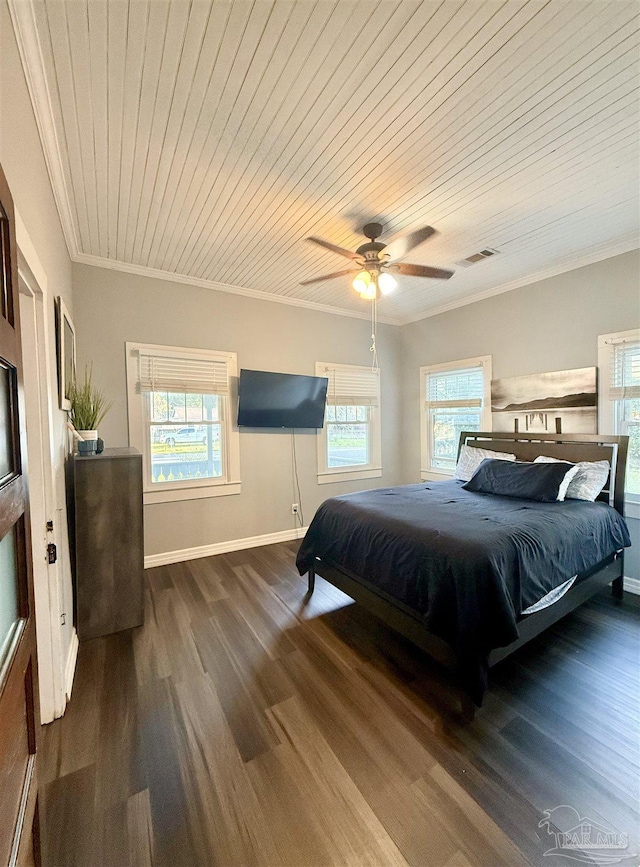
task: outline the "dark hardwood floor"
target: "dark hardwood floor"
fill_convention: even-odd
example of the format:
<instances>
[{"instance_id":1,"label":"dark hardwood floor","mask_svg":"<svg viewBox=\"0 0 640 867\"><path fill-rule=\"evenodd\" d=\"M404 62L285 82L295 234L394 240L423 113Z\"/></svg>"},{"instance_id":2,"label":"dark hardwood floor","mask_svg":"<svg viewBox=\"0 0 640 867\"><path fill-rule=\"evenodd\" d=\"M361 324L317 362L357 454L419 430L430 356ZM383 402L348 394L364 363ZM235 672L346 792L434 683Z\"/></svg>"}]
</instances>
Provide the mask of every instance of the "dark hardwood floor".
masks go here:
<instances>
[{"instance_id":1,"label":"dark hardwood floor","mask_svg":"<svg viewBox=\"0 0 640 867\"><path fill-rule=\"evenodd\" d=\"M564 805L591 821L629 835L624 864L637 863L638 844L639 688L640 625L636 600L599 596L493 670L490 690L474 722L464 724L456 715L457 699L437 665L319 578L310 604L304 605L306 585L294 569L295 542L261 548L147 570L146 626L81 644L72 699L65 716L45 729L40 756L45 867L188 867L347 865L446 867L578 864L564 857L543 855L555 842L541 822L545 811Z\"/></svg>"}]
</instances>

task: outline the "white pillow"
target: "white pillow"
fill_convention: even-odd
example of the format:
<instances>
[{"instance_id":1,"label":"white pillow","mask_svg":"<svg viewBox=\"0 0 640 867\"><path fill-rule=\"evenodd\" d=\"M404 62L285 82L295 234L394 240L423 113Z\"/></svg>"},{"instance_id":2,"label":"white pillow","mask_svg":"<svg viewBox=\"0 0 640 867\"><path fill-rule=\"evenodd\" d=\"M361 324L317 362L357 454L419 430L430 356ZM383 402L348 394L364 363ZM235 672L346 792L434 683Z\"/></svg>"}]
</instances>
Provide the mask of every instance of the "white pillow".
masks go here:
<instances>
[{"instance_id":1,"label":"white pillow","mask_svg":"<svg viewBox=\"0 0 640 867\"><path fill-rule=\"evenodd\" d=\"M592 462L579 462L575 464L576 472L570 480L565 495L567 499L576 499L590 501L594 501L605 486L609 477L610 465L607 460ZM538 456L534 462L558 462L559 459L546 456Z\"/></svg>"},{"instance_id":2,"label":"white pillow","mask_svg":"<svg viewBox=\"0 0 640 867\"><path fill-rule=\"evenodd\" d=\"M494 459L510 461L516 461L515 454L500 452L463 445L460 452L454 475L455 478L466 482L470 480L484 459Z\"/></svg>"}]
</instances>

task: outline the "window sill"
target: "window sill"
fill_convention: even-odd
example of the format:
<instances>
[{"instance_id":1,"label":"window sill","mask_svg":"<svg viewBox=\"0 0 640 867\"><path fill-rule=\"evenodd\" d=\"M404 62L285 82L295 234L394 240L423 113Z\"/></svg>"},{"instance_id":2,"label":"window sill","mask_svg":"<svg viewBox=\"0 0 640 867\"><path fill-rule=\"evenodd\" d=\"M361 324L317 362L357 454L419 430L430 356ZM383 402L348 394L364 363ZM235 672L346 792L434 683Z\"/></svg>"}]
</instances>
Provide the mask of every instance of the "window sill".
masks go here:
<instances>
[{"instance_id":1,"label":"window sill","mask_svg":"<svg viewBox=\"0 0 640 867\"><path fill-rule=\"evenodd\" d=\"M421 480L425 481L429 480L434 481L440 481L453 478L454 471L448 471L440 469L436 470L426 470L422 469L420 472L420 476Z\"/></svg>"},{"instance_id":2,"label":"window sill","mask_svg":"<svg viewBox=\"0 0 640 867\"><path fill-rule=\"evenodd\" d=\"M152 490L146 490L143 494L143 504L145 505L168 502L200 499L239 494L241 493L241 482L230 482L214 485L206 485L190 487L181 487L174 489Z\"/></svg>"},{"instance_id":3,"label":"window sill","mask_svg":"<svg viewBox=\"0 0 640 867\"><path fill-rule=\"evenodd\" d=\"M376 478L382 477L382 468L368 468L359 470L344 470L336 472L332 472L318 473L317 478L318 484L325 484Z\"/></svg>"}]
</instances>

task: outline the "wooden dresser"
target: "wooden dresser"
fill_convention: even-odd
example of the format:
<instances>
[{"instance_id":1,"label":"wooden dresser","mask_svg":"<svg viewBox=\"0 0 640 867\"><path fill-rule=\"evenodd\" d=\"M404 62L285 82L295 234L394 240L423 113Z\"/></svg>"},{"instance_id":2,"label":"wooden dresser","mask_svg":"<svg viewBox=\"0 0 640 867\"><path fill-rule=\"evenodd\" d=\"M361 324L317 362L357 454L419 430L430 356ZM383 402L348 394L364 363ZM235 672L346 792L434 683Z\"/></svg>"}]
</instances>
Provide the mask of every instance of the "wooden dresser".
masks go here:
<instances>
[{"instance_id":1,"label":"wooden dresser","mask_svg":"<svg viewBox=\"0 0 640 867\"><path fill-rule=\"evenodd\" d=\"M134 448L113 448L93 456L75 455L73 459L73 486L76 581L76 624L79 640L106 635L143 624L143 515L142 492L142 456Z\"/></svg>"}]
</instances>

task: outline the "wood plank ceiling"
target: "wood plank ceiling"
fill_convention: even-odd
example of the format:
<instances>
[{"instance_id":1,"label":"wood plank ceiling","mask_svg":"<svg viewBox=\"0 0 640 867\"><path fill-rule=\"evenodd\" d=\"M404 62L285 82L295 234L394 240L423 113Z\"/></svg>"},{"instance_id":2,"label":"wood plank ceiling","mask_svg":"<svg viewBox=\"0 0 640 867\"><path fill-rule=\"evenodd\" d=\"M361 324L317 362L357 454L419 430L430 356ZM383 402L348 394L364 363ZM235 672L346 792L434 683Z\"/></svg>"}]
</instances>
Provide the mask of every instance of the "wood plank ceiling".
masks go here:
<instances>
[{"instance_id":1,"label":"wood plank ceiling","mask_svg":"<svg viewBox=\"0 0 640 867\"><path fill-rule=\"evenodd\" d=\"M385 239L428 223L440 233L410 254L407 261L456 269L451 281L402 278L397 292L381 301L380 315L389 321L405 322L638 246L638 6L635 0L536 0L415 2L411 0L271 0L211 2L167 0L41 2L10 0L13 18L70 252L77 261L167 272L185 280L270 294L283 301L332 307L347 313L369 312L344 278L301 288L299 281L348 266L348 261L304 241L311 233L352 249L362 243L361 226L372 219L385 225ZM467 268L455 264L487 246L501 254Z\"/></svg>"}]
</instances>

